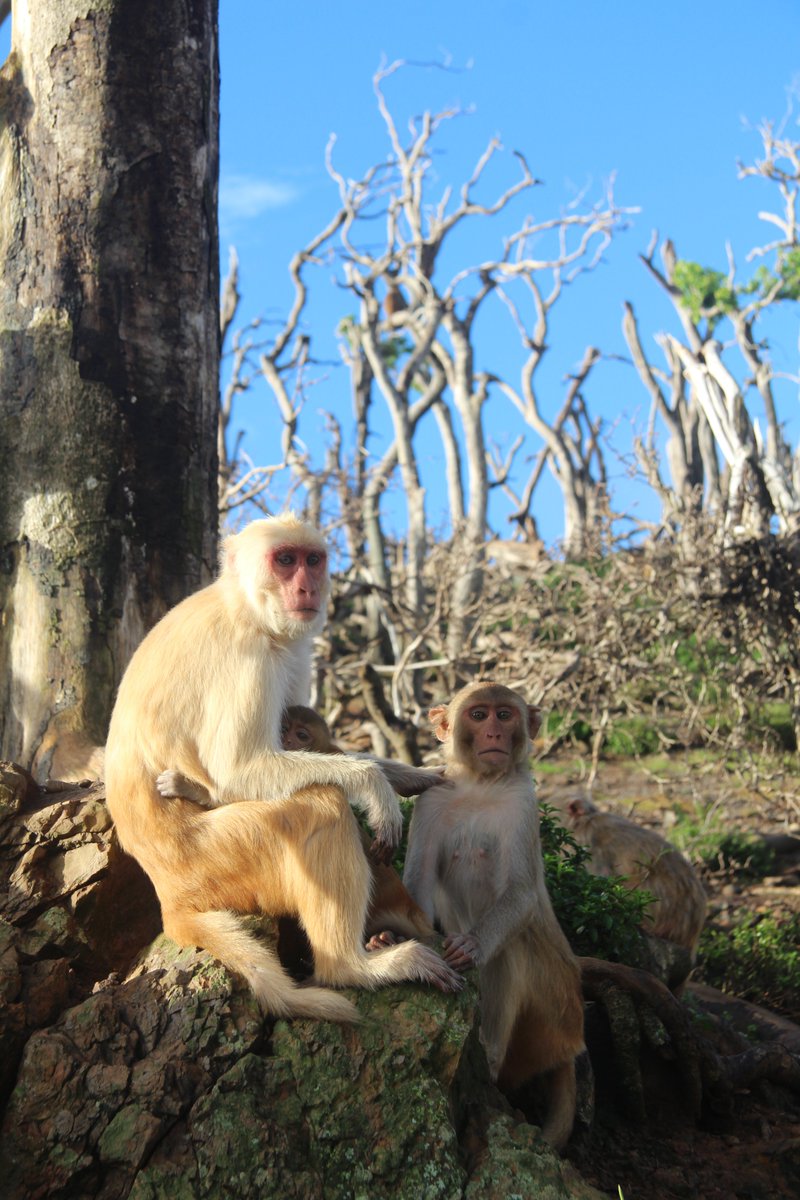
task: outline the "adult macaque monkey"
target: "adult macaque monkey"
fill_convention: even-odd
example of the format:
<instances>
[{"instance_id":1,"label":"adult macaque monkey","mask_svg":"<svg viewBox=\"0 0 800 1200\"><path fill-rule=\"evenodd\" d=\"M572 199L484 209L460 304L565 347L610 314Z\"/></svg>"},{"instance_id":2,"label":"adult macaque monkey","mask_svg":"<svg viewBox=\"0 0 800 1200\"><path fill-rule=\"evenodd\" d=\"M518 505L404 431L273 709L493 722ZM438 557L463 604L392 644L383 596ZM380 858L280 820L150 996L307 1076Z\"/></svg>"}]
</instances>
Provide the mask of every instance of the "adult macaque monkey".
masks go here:
<instances>
[{"instance_id":1,"label":"adult macaque monkey","mask_svg":"<svg viewBox=\"0 0 800 1200\"><path fill-rule=\"evenodd\" d=\"M429 714L437 738L444 743L449 785L430 789L415 802L403 882L426 913L446 935L444 959L459 970L474 964L479 970L482 1034L491 1073L503 1090L513 1091L535 1076L546 1076L549 1094L543 1134L559 1150L569 1138L574 1118L576 1090L574 1060L583 1048L583 1010L579 967L554 914L545 885L537 806L528 761L531 740L540 724L539 710L528 707L517 693L501 685L477 683L460 690L449 705L434 707Z\"/></svg>"},{"instance_id":2,"label":"adult macaque monkey","mask_svg":"<svg viewBox=\"0 0 800 1200\"><path fill-rule=\"evenodd\" d=\"M585 793L581 792L567 801L563 809L566 824L578 842L590 851L591 859L586 868L592 873L601 876L625 876L629 889L646 889L655 899L643 922L643 929L647 932L684 946L694 955L705 922L707 902L702 884L688 860L659 834L621 816L599 810Z\"/></svg>"},{"instance_id":3,"label":"adult macaque monkey","mask_svg":"<svg viewBox=\"0 0 800 1200\"><path fill-rule=\"evenodd\" d=\"M410 941L368 954L361 942L369 893L369 869L348 801L361 805L374 832L377 854L388 852L401 836L402 818L396 797L377 765L340 755L324 756L281 750L281 717L286 705L306 700L309 688L312 638L322 625L329 584L326 547L318 531L291 515L257 521L224 542L221 574L216 582L180 603L157 624L137 649L121 682L106 745L106 797L122 844L149 874L160 901L165 932L180 944L201 946L246 978L263 1008L277 1015L302 1015L355 1021L358 1012L349 1000L322 987L297 988L272 951L246 930L236 913L296 914L301 920L314 950L315 984L373 987L414 978L450 991L461 983L456 974L429 948ZM205 789L217 807L202 809L183 799L164 800L155 779L170 767Z\"/></svg>"},{"instance_id":4,"label":"adult macaque monkey","mask_svg":"<svg viewBox=\"0 0 800 1200\"><path fill-rule=\"evenodd\" d=\"M382 945L395 944L395 936L429 938L436 932L422 910L414 901L392 866L370 859L372 881L371 896L364 930L368 949L379 949ZM292 705L284 711L281 727L281 742L285 750L305 750L322 754L344 754L334 741L328 723L315 709L300 705ZM162 796L182 797L204 806L209 806L211 800L207 791L173 770L160 774L157 784ZM358 829L364 850L369 855L370 839L363 830ZM433 776L439 783L442 777L437 773Z\"/></svg>"}]
</instances>

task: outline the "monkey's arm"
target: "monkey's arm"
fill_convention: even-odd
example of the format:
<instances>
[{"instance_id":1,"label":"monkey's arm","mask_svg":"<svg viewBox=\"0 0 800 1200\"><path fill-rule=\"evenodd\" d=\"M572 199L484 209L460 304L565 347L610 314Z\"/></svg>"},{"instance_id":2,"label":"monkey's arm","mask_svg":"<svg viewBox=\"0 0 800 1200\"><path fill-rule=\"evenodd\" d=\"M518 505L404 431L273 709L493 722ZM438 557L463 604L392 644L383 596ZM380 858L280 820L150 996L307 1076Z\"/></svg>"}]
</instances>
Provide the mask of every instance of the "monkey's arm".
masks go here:
<instances>
[{"instance_id":1,"label":"monkey's arm","mask_svg":"<svg viewBox=\"0 0 800 1200\"><path fill-rule=\"evenodd\" d=\"M215 781L219 802L223 804L237 801L280 800L301 789L324 785L340 787L351 805L363 812L376 837L374 852L379 855L387 848L397 846L402 835L402 815L396 795L376 765L371 762L358 760L346 755L323 755L302 751L266 751L241 764L231 764L223 759L209 764L209 774Z\"/></svg>"},{"instance_id":2,"label":"monkey's arm","mask_svg":"<svg viewBox=\"0 0 800 1200\"><path fill-rule=\"evenodd\" d=\"M434 900L438 844L432 836L431 819L423 800L418 800L415 805L410 827L403 877L403 883L410 894L432 923L435 921Z\"/></svg>"},{"instance_id":3,"label":"monkey's arm","mask_svg":"<svg viewBox=\"0 0 800 1200\"><path fill-rule=\"evenodd\" d=\"M418 795L430 788L442 784L444 767L430 769L420 768L401 762L374 757L370 755L356 755L363 761L371 761L378 766L396 793L403 797L410 797Z\"/></svg>"},{"instance_id":4,"label":"monkey's arm","mask_svg":"<svg viewBox=\"0 0 800 1200\"><path fill-rule=\"evenodd\" d=\"M507 830L507 851L509 858L506 887L503 892L470 932L477 940L479 948L478 958L481 963L489 961L507 941L535 920L540 897L545 888L538 830L538 819L535 808L525 806L520 821Z\"/></svg>"}]
</instances>

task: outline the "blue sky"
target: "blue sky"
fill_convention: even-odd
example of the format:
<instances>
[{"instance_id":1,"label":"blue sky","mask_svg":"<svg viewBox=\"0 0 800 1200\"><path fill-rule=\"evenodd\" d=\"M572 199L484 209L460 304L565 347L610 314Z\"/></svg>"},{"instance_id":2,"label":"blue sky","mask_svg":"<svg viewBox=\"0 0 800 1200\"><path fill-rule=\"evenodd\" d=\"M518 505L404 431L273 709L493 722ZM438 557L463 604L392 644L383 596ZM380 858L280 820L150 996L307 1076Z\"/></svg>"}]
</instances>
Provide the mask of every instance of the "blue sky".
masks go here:
<instances>
[{"instance_id":1,"label":"blue sky","mask_svg":"<svg viewBox=\"0 0 800 1200\"><path fill-rule=\"evenodd\" d=\"M800 78L800 7L795 0L766 0L761 4L674 1L664 7L621 0L605 5L587 0L547 4L509 0L383 4L354 2L345 8L309 1L287 5L221 0L222 111L221 255L234 243L241 259L242 317L278 315L291 299L286 268L290 255L327 222L338 200L322 160L328 136L337 132L336 163L345 175L356 177L385 153L386 142L372 94L371 77L383 58L451 62L456 73L414 68L389 81L385 92L400 126L411 115L455 100L474 112L444 131L441 182L463 180L491 136L498 133L506 150L520 149L545 186L528 195L514 214L555 215L584 186L593 197L613 172L617 202L642 209L626 233L615 239L599 272L575 285L554 321L542 407L551 414L561 405L561 381L591 342L610 356L596 368L586 392L591 409L604 415L617 450L624 451L648 417L648 400L632 368L612 358L627 353L621 331L622 302L634 302L646 346L657 331L674 326L671 307L638 260L655 229L672 238L680 255L726 270L725 243L730 240L742 269L746 250L770 233L756 213L771 197L767 184L737 180L736 160L750 161L760 152L759 122L784 116L788 88ZM267 392L257 392L240 410L254 458L274 462L277 427ZM335 369L310 400L301 429L313 449L318 409L329 408L346 417L349 410L348 380ZM348 305L321 275L309 314L309 329L324 343ZM434 429L421 443L432 524L439 519L441 460ZM628 482L623 466L608 458L612 484L621 503L647 516L656 512L650 493ZM781 370L798 373L796 306L774 333L773 351ZM561 535L561 500L550 482L535 508L543 536L549 541ZM500 442L512 435L506 408L494 407L488 424ZM794 422L798 390L794 384L786 390L785 416ZM501 534L509 532L502 509L494 507L494 525ZM491 232L498 240L517 225L496 225ZM464 263L481 250L463 242Z\"/></svg>"},{"instance_id":2,"label":"blue sky","mask_svg":"<svg viewBox=\"0 0 800 1200\"><path fill-rule=\"evenodd\" d=\"M506 150L521 149L542 186L513 211L514 223L483 228L498 244L525 214L555 216L584 186L593 198L613 172L617 202L642 209L629 230L615 239L600 270L574 287L554 317L542 404L548 415L560 406L562 381L591 342L610 357L595 369L586 392L591 409L605 417L615 446L624 452L632 428L644 427L648 401L632 368L612 358L627 353L620 329L623 300L634 302L646 345L658 330L672 326L671 309L638 260L654 228L673 239L679 254L725 270L725 242L729 239L743 268L745 251L769 232L756 214L772 198L766 184L736 180L736 159L751 160L761 149L755 129L763 118L781 119L789 87L800 78L800 6L796 0L765 0L757 6L739 1L653 5L630 0L553 2L408 0L401 5L353 0L345 7L315 0L281 4L260 0L220 0L222 93L220 227L223 271L230 245L236 245L241 262L242 321L284 313L291 296L286 268L291 254L326 224L338 201L323 164L328 135L337 132L336 163L346 175L357 176L386 152L385 138L372 93L371 77L383 58L452 63L455 72L416 68L390 80L385 93L401 126L409 115L455 100L473 112L444 131L441 182L461 183L492 135L499 135ZM267 391L257 389L238 410L255 461L277 461L279 426ZM315 284L308 328L333 360L337 357L333 329L348 306L323 273ZM332 368L309 402L300 430L315 449L322 407L348 418L350 386L343 370ZM798 373L796 307L773 332L773 351L780 370ZM433 429L422 445L431 523L439 522L441 461ZM624 506L638 505L644 515L655 512L649 495L627 482L623 467L608 459L612 482ZM542 533L550 541L561 533L560 502L553 484L536 507ZM512 433L504 409L496 408L489 423L499 442ZM785 390L781 409L791 426L796 423L797 387ZM458 248L466 264L488 248L465 238ZM10 21L0 29L0 56L7 50ZM493 513L496 529L505 534L504 513Z\"/></svg>"}]
</instances>

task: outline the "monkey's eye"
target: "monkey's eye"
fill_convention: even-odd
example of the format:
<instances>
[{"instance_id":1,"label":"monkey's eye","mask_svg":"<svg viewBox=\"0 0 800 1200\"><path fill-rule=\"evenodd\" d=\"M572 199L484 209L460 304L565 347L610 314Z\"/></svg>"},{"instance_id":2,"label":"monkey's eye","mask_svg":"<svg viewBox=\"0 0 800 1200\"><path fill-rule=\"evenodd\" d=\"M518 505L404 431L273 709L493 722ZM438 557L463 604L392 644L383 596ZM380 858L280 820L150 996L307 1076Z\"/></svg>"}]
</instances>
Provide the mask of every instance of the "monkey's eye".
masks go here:
<instances>
[{"instance_id":1,"label":"monkey's eye","mask_svg":"<svg viewBox=\"0 0 800 1200\"><path fill-rule=\"evenodd\" d=\"M513 719L514 710L510 709L499 709L497 712L497 716L500 721L508 721Z\"/></svg>"},{"instance_id":2,"label":"monkey's eye","mask_svg":"<svg viewBox=\"0 0 800 1200\"><path fill-rule=\"evenodd\" d=\"M299 741L311 742L311 737L308 731L302 728L298 728L296 731L296 735Z\"/></svg>"},{"instance_id":3,"label":"monkey's eye","mask_svg":"<svg viewBox=\"0 0 800 1200\"><path fill-rule=\"evenodd\" d=\"M313 567L321 564L324 560L323 555L318 552L310 552L307 557L307 565Z\"/></svg>"},{"instance_id":4,"label":"monkey's eye","mask_svg":"<svg viewBox=\"0 0 800 1200\"><path fill-rule=\"evenodd\" d=\"M293 564L296 560L295 554L289 550L284 550L276 553L275 557L275 561L282 566L288 566Z\"/></svg>"},{"instance_id":5,"label":"monkey's eye","mask_svg":"<svg viewBox=\"0 0 800 1200\"><path fill-rule=\"evenodd\" d=\"M486 719L487 715L487 711L482 708L475 708L470 711L470 718L475 721L481 721Z\"/></svg>"}]
</instances>

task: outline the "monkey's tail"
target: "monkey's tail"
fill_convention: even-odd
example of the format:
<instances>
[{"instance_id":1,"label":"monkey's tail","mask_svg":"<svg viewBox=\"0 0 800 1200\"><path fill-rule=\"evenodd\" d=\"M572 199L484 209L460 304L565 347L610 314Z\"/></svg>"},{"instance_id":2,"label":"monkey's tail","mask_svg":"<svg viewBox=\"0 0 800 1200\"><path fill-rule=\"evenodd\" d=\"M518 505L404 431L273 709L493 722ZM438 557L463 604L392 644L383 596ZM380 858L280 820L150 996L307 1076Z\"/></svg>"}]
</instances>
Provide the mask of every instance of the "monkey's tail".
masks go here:
<instances>
[{"instance_id":1,"label":"monkey's tail","mask_svg":"<svg viewBox=\"0 0 800 1200\"><path fill-rule=\"evenodd\" d=\"M201 912L164 913L164 931L179 944L199 946L221 961L228 968L246 979L263 1011L278 1017L306 1017L343 1022L356 1022L361 1019L357 1008L349 999L327 988L297 985L287 974L274 951L246 930L234 913L223 910Z\"/></svg>"}]
</instances>

